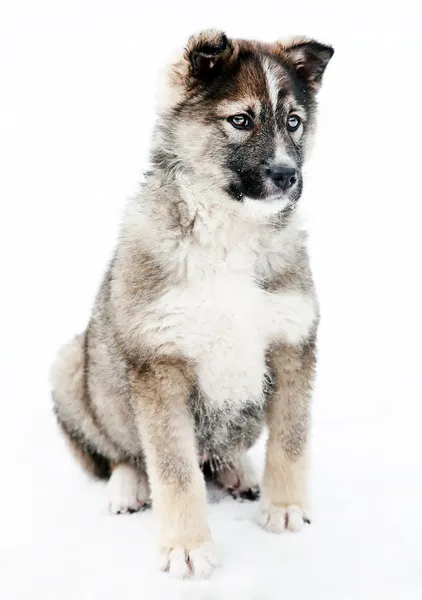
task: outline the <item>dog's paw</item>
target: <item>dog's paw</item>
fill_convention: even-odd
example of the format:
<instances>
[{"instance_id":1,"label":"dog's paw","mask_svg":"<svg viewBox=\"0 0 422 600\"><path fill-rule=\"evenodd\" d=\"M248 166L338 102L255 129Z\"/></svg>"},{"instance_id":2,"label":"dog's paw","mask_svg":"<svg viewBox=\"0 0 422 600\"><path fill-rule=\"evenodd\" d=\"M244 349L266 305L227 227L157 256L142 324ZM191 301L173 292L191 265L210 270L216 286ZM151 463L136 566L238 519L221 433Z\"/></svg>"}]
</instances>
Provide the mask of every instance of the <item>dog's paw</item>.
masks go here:
<instances>
[{"instance_id":1,"label":"dog's paw","mask_svg":"<svg viewBox=\"0 0 422 600\"><path fill-rule=\"evenodd\" d=\"M172 548L161 547L159 558L159 569L167 572L173 577L181 579L189 578L200 579L204 579L210 576L214 570L220 563L214 543L209 541L192 550L188 550L179 545Z\"/></svg>"},{"instance_id":2,"label":"dog's paw","mask_svg":"<svg viewBox=\"0 0 422 600\"><path fill-rule=\"evenodd\" d=\"M258 485L246 488L234 489L230 489L228 490L231 495L234 499L239 500L257 501L260 497L260 489Z\"/></svg>"},{"instance_id":3,"label":"dog's paw","mask_svg":"<svg viewBox=\"0 0 422 600\"><path fill-rule=\"evenodd\" d=\"M256 519L258 524L267 531L273 533L281 533L287 530L293 532L298 532L302 530L305 524L310 524L311 522L309 514L306 510L295 505L275 506L265 502L261 505Z\"/></svg>"},{"instance_id":4,"label":"dog's paw","mask_svg":"<svg viewBox=\"0 0 422 600\"><path fill-rule=\"evenodd\" d=\"M223 467L219 472L217 476L217 483L227 490L234 499L256 501L260 496L260 489L258 479L253 465L248 455L242 454L236 459L230 467Z\"/></svg>"},{"instance_id":5,"label":"dog's paw","mask_svg":"<svg viewBox=\"0 0 422 600\"><path fill-rule=\"evenodd\" d=\"M107 486L107 493L109 510L114 514L122 514L135 512L148 505L149 499L149 491L148 480L146 475L137 471L129 465L120 464L113 471Z\"/></svg>"}]
</instances>

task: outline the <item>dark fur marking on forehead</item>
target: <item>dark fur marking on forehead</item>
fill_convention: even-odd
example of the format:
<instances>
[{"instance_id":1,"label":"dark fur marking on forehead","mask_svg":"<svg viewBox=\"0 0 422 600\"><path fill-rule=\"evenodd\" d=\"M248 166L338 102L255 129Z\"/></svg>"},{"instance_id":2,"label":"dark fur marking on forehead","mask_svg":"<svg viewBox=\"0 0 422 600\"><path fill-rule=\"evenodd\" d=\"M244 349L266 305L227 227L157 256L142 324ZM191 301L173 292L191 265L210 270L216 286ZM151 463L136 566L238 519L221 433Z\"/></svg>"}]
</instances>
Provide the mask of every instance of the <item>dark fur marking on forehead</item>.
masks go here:
<instances>
[{"instance_id":1,"label":"dark fur marking on forehead","mask_svg":"<svg viewBox=\"0 0 422 600\"><path fill-rule=\"evenodd\" d=\"M260 112L261 127L265 129L265 134L270 134L274 132L275 122L273 110L270 102L266 102L261 104L261 114Z\"/></svg>"},{"instance_id":2,"label":"dark fur marking on forehead","mask_svg":"<svg viewBox=\"0 0 422 600\"><path fill-rule=\"evenodd\" d=\"M247 51L248 52L239 52L236 60L226 65L215 79L206 88L201 90L203 99L207 102L217 103L222 100L227 99L234 100L245 97L254 96L259 99L269 99L265 74L262 67L261 58L258 54Z\"/></svg>"},{"instance_id":3,"label":"dark fur marking on forehead","mask_svg":"<svg viewBox=\"0 0 422 600\"><path fill-rule=\"evenodd\" d=\"M281 90L285 98L289 93L293 95L297 103L307 109L310 101L310 97L309 90L306 85L298 76L294 70L290 66L282 64L282 66L289 79L289 86L284 86Z\"/></svg>"},{"instance_id":4,"label":"dark fur marking on forehead","mask_svg":"<svg viewBox=\"0 0 422 600\"><path fill-rule=\"evenodd\" d=\"M263 58L279 65L281 70L290 76L293 92L300 104L306 105L308 92L312 98L319 89L323 72L334 52L332 48L306 38L296 38L287 43L280 42L268 43L249 40L230 39L221 31L209 30L190 38L183 61L174 65L174 83L185 87L186 96L191 100L200 98L204 101L217 102L222 99L236 99L237 92L246 86L249 92L259 99L268 94L268 85L263 85ZM243 65L255 65L248 71Z\"/></svg>"},{"instance_id":5,"label":"dark fur marking on forehead","mask_svg":"<svg viewBox=\"0 0 422 600\"><path fill-rule=\"evenodd\" d=\"M223 100L230 100L235 101L255 97L263 105L271 106L267 77L263 63L266 58L280 69L280 80L279 101L281 110L284 101L287 96L293 96L298 104L306 110L313 104L310 91L304 82L290 65L279 56L270 52L264 47L257 45L256 49L252 44L245 44L246 48L241 47L235 58L222 67L213 79L202 86L198 86L195 94L185 99L183 106L187 106L199 113L208 104L208 110ZM176 112L183 111L182 104Z\"/></svg>"}]
</instances>

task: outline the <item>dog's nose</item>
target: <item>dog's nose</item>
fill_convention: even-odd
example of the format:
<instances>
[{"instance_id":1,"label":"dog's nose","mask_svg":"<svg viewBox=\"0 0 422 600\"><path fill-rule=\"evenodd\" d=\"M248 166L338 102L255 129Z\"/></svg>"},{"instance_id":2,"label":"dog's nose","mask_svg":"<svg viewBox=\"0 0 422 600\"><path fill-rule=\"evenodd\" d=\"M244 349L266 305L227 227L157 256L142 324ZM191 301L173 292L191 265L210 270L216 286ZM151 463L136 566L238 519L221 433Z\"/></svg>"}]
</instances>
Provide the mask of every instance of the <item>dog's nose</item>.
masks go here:
<instances>
[{"instance_id":1,"label":"dog's nose","mask_svg":"<svg viewBox=\"0 0 422 600\"><path fill-rule=\"evenodd\" d=\"M278 187L285 191L290 188L295 184L297 180L297 176L296 169L279 165L271 168L269 174L271 178Z\"/></svg>"}]
</instances>

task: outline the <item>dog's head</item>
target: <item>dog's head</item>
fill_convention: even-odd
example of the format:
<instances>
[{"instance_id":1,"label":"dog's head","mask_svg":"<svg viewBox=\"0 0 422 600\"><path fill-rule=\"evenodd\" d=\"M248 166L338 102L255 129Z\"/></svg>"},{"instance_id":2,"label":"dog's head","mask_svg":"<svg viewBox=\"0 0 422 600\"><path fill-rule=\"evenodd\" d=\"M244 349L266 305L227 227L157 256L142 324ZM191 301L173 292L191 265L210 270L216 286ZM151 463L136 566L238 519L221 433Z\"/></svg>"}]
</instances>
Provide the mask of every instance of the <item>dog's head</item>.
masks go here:
<instances>
[{"instance_id":1,"label":"dog's head","mask_svg":"<svg viewBox=\"0 0 422 600\"><path fill-rule=\"evenodd\" d=\"M260 205L264 213L271 214L295 205L302 192L302 166L315 125L316 96L321 84L323 73L334 52L332 48L312 40L300 39L272 44L228 39L223 32L207 31L191 38L181 59L172 64L160 93L158 136L153 156L153 162L165 169L179 169L206 188L223 191L226 198L248 205Z\"/></svg>"}]
</instances>

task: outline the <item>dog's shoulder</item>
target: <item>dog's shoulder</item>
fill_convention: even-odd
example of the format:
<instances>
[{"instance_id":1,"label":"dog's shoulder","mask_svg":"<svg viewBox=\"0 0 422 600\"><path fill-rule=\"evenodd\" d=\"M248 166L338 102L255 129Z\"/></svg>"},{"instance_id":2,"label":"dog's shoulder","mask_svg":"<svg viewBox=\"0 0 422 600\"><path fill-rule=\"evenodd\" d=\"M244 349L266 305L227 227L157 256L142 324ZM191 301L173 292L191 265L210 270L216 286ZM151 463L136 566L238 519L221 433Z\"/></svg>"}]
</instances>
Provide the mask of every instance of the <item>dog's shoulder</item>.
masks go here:
<instances>
[{"instance_id":1,"label":"dog's shoulder","mask_svg":"<svg viewBox=\"0 0 422 600\"><path fill-rule=\"evenodd\" d=\"M305 294L314 294L315 290L308 252L308 233L304 226L300 214L293 214L285 220L275 224L273 228L267 230L262 242L264 250L260 255L257 265L257 276L262 288L270 292L295 291Z\"/></svg>"}]
</instances>

